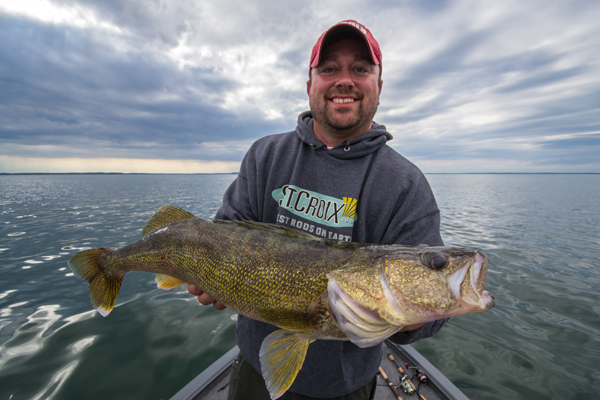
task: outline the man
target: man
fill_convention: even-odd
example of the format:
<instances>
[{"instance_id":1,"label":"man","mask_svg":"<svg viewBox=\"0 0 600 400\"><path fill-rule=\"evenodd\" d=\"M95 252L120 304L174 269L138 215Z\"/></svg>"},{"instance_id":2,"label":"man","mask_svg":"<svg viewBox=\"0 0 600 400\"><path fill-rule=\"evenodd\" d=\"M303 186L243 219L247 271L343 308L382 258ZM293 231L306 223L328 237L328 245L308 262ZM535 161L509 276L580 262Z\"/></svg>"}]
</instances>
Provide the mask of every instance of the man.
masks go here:
<instances>
[{"instance_id":1,"label":"man","mask_svg":"<svg viewBox=\"0 0 600 400\"><path fill-rule=\"evenodd\" d=\"M439 211L427 181L416 167L384 143L393 138L383 126L373 122L382 88L382 55L378 44L368 29L355 21L348 20L333 26L320 37L312 52L307 89L311 111L300 114L296 131L264 137L255 142L244 158L238 177L228 189L216 219L248 220L279 224L308 232L316 236L357 242L442 245L439 229ZM349 341L318 340L310 345L303 366L291 387L281 399L335 398L340 399L371 399L375 391L377 370L382 356L382 346L361 349ZM259 350L264 337L279 328L239 315L236 333L241 355L232 373L229 399L269 399L260 371ZM397 343L409 343L436 333L446 321L441 320L407 327L390 338ZM203 304L213 304L218 310L226 307L190 284L188 289Z\"/></svg>"}]
</instances>

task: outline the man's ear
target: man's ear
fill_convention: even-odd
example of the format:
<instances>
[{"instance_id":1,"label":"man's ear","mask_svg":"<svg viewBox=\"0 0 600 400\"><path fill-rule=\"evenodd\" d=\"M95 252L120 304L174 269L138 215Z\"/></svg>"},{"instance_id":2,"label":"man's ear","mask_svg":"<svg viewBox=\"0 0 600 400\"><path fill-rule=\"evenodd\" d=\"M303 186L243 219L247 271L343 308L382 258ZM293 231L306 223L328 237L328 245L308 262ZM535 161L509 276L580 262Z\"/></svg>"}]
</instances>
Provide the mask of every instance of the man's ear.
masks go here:
<instances>
[{"instance_id":1,"label":"man's ear","mask_svg":"<svg viewBox=\"0 0 600 400\"><path fill-rule=\"evenodd\" d=\"M307 95L311 96L310 95L310 91L311 83L310 78L307 82Z\"/></svg>"}]
</instances>

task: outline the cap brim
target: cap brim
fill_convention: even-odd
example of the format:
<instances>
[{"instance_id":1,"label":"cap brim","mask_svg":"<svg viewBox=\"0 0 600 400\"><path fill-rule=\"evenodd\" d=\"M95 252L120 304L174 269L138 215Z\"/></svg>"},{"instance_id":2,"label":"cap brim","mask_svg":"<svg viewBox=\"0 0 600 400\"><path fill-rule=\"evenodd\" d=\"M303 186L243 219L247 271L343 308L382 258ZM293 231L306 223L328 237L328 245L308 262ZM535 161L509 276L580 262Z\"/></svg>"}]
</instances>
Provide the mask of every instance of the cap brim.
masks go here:
<instances>
[{"instance_id":1,"label":"cap brim","mask_svg":"<svg viewBox=\"0 0 600 400\"><path fill-rule=\"evenodd\" d=\"M354 26L347 24L339 24L329 29L320 39L320 46L315 56L311 62L310 68L316 68L319 64L322 51L329 45L343 38L355 38L361 40L369 50L369 53L373 64L380 65L380 64L370 44L364 34Z\"/></svg>"}]
</instances>

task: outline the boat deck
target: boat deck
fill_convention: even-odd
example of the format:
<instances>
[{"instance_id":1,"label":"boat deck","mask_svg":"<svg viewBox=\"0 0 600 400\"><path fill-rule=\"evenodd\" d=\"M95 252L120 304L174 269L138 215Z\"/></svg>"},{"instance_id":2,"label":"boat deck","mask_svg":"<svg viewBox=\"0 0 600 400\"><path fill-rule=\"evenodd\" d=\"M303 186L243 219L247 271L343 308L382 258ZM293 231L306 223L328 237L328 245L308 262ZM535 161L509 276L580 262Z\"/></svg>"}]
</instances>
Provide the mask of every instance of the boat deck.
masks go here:
<instances>
[{"instance_id":1,"label":"boat deck","mask_svg":"<svg viewBox=\"0 0 600 400\"><path fill-rule=\"evenodd\" d=\"M404 345L400 346L387 341L384 345L384 354L381 365L383 370L394 385L400 385L401 375L394 363L388 359L388 354L392 354L400 366L405 370L405 361L410 366L416 366L427 376L429 381L427 385L418 385L418 380L416 376L412 381L417 388L421 396L428 400L468 400L468 398L429 362L410 346ZM230 368L239 351L236 346L218 360L210 367L195 378L175 395L170 400L225 400L227 397ZM378 373L378 386L375 400L398 400L382 376ZM401 400L418 399L417 394L406 394L401 388L397 388ZM407 375L413 377L415 369L409 369Z\"/></svg>"}]
</instances>

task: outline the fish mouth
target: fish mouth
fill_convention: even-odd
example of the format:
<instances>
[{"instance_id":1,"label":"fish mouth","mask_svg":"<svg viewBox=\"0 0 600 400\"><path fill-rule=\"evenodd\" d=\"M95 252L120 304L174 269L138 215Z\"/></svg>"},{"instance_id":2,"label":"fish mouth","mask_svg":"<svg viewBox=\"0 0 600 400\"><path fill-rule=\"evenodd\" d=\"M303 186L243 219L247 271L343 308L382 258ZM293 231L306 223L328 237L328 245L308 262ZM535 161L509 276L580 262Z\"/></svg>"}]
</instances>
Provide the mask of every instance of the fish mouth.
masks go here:
<instances>
[{"instance_id":1,"label":"fish mouth","mask_svg":"<svg viewBox=\"0 0 600 400\"><path fill-rule=\"evenodd\" d=\"M333 278L330 278L328 284L329 309L337 324L340 329L349 339L353 343L362 348L374 346L382 342L388 337L399 331L403 326L392 325L381 317L376 310L372 310L364 306L347 294Z\"/></svg>"},{"instance_id":2,"label":"fish mouth","mask_svg":"<svg viewBox=\"0 0 600 400\"><path fill-rule=\"evenodd\" d=\"M464 308L469 309L476 309L472 311L484 311L493 308L495 304L493 296L488 292L483 289L487 272L487 266L489 262L489 258L484 253L477 251L473 260L467 263L449 276L448 282L451 290L455 297ZM465 279L468 279L466 288L464 284Z\"/></svg>"}]
</instances>

